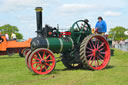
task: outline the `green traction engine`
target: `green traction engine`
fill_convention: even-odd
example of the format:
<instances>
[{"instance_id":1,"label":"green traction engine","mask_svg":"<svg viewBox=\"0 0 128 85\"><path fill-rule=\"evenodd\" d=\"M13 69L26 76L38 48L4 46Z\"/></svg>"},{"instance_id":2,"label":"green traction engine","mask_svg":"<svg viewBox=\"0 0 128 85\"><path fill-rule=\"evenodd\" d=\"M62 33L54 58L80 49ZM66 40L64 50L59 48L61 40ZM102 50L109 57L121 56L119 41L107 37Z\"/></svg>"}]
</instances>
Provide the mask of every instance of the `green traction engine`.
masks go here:
<instances>
[{"instance_id":1,"label":"green traction engine","mask_svg":"<svg viewBox=\"0 0 128 85\"><path fill-rule=\"evenodd\" d=\"M110 48L108 43L105 37L102 36L97 34L93 34L92 35L90 26L86 21L82 20L77 21L72 25L68 31L62 32L59 31L59 28L52 27L48 25L44 25L46 26L42 28L42 8L40 7L38 7L34 10L36 10L37 24L37 37L33 38L31 42L31 51L28 52L26 56L26 63L29 70L37 74L47 74L54 70L56 63L56 59L54 53L58 53L61 55L60 57L63 64L69 69L83 68L95 70L100 70L105 68L109 62L110 58Z\"/></svg>"}]
</instances>

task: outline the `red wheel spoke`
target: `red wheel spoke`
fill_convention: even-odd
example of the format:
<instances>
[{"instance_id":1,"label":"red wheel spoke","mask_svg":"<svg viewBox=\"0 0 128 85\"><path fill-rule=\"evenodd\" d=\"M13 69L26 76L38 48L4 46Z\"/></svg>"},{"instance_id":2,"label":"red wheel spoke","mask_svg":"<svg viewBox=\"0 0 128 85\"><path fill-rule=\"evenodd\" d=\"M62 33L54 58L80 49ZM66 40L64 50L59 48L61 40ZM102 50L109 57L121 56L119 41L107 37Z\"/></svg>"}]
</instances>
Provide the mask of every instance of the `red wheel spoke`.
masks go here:
<instances>
[{"instance_id":1,"label":"red wheel spoke","mask_svg":"<svg viewBox=\"0 0 128 85\"><path fill-rule=\"evenodd\" d=\"M47 71L46 65L45 67L44 65L45 71Z\"/></svg>"},{"instance_id":2,"label":"red wheel spoke","mask_svg":"<svg viewBox=\"0 0 128 85\"><path fill-rule=\"evenodd\" d=\"M45 60L46 60L50 57L50 53L46 58Z\"/></svg>"},{"instance_id":3,"label":"red wheel spoke","mask_svg":"<svg viewBox=\"0 0 128 85\"><path fill-rule=\"evenodd\" d=\"M41 60L36 57L32 57L35 59L40 61Z\"/></svg>"},{"instance_id":4,"label":"red wheel spoke","mask_svg":"<svg viewBox=\"0 0 128 85\"><path fill-rule=\"evenodd\" d=\"M91 44L89 40L89 44L92 49L93 49Z\"/></svg>"},{"instance_id":5,"label":"red wheel spoke","mask_svg":"<svg viewBox=\"0 0 128 85\"><path fill-rule=\"evenodd\" d=\"M97 58L97 63L99 67L99 62ZM98 57L97 57L98 58Z\"/></svg>"},{"instance_id":6,"label":"red wheel spoke","mask_svg":"<svg viewBox=\"0 0 128 85\"><path fill-rule=\"evenodd\" d=\"M45 62L53 62L53 60L48 60Z\"/></svg>"},{"instance_id":7,"label":"red wheel spoke","mask_svg":"<svg viewBox=\"0 0 128 85\"><path fill-rule=\"evenodd\" d=\"M52 66L47 63L44 63L48 66L50 67Z\"/></svg>"},{"instance_id":8,"label":"red wheel spoke","mask_svg":"<svg viewBox=\"0 0 128 85\"><path fill-rule=\"evenodd\" d=\"M86 51L86 53L92 53L92 51Z\"/></svg>"},{"instance_id":9,"label":"red wheel spoke","mask_svg":"<svg viewBox=\"0 0 128 85\"><path fill-rule=\"evenodd\" d=\"M45 55L45 50L43 53L43 60Z\"/></svg>"},{"instance_id":10,"label":"red wheel spoke","mask_svg":"<svg viewBox=\"0 0 128 85\"><path fill-rule=\"evenodd\" d=\"M88 47L85 47L88 49L92 51L92 49Z\"/></svg>"},{"instance_id":11,"label":"red wheel spoke","mask_svg":"<svg viewBox=\"0 0 128 85\"><path fill-rule=\"evenodd\" d=\"M92 40L91 41L91 42L94 48L95 48L95 46Z\"/></svg>"},{"instance_id":12,"label":"red wheel spoke","mask_svg":"<svg viewBox=\"0 0 128 85\"><path fill-rule=\"evenodd\" d=\"M38 53L38 54L40 58L41 60L42 58L39 52Z\"/></svg>"},{"instance_id":13,"label":"red wheel spoke","mask_svg":"<svg viewBox=\"0 0 128 85\"><path fill-rule=\"evenodd\" d=\"M105 48L104 47L99 50L100 51L101 51Z\"/></svg>"},{"instance_id":14,"label":"red wheel spoke","mask_svg":"<svg viewBox=\"0 0 128 85\"><path fill-rule=\"evenodd\" d=\"M104 61L98 56L97 55L98 60L99 58L102 63Z\"/></svg>"},{"instance_id":15,"label":"red wheel spoke","mask_svg":"<svg viewBox=\"0 0 128 85\"><path fill-rule=\"evenodd\" d=\"M92 54L91 54L86 57L92 56L94 55Z\"/></svg>"},{"instance_id":16,"label":"red wheel spoke","mask_svg":"<svg viewBox=\"0 0 128 85\"><path fill-rule=\"evenodd\" d=\"M93 55L93 59L90 65L92 65L93 62L95 58Z\"/></svg>"},{"instance_id":17,"label":"red wheel spoke","mask_svg":"<svg viewBox=\"0 0 128 85\"><path fill-rule=\"evenodd\" d=\"M107 52L100 52L101 54L105 54Z\"/></svg>"},{"instance_id":18,"label":"red wheel spoke","mask_svg":"<svg viewBox=\"0 0 128 85\"><path fill-rule=\"evenodd\" d=\"M32 62L36 61L37 60L32 60Z\"/></svg>"},{"instance_id":19,"label":"red wheel spoke","mask_svg":"<svg viewBox=\"0 0 128 85\"><path fill-rule=\"evenodd\" d=\"M99 56L103 58L104 60L104 57L103 56L99 54Z\"/></svg>"},{"instance_id":20,"label":"red wheel spoke","mask_svg":"<svg viewBox=\"0 0 128 85\"><path fill-rule=\"evenodd\" d=\"M35 69L36 69L42 64L38 64Z\"/></svg>"},{"instance_id":21,"label":"red wheel spoke","mask_svg":"<svg viewBox=\"0 0 128 85\"><path fill-rule=\"evenodd\" d=\"M38 63L40 62L35 62L31 64L33 64L33 65Z\"/></svg>"},{"instance_id":22,"label":"red wheel spoke","mask_svg":"<svg viewBox=\"0 0 128 85\"><path fill-rule=\"evenodd\" d=\"M96 47L97 38L95 41L95 49Z\"/></svg>"},{"instance_id":23,"label":"red wheel spoke","mask_svg":"<svg viewBox=\"0 0 128 85\"><path fill-rule=\"evenodd\" d=\"M99 47L99 41L98 39L97 48Z\"/></svg>"},{"instance_id":24,"label":"red wheel spoke","mask_svg":"<svg viewBox=\"0 0 128 85\"><path fill-rule=\"evenodd\" d=\"M93 56L92 55L89 59L88 63L90 63L91 60Z\"/></svg>"},{"instance_id":25,"label":"red wheel spoke","mask_svg":"<svg viewBox=\"0 0 128 85\"><path fill-rule=\"evenodd\" d=\"M42 69L42 65L40 65L40 72L42 72L43 68Z\"/></svg>"},{"instance_id":26,"label":"red wheel spoke","mask_svg":"<svg viewBox=\"0 0 128 85\"><path fill-rule=\"evenodd\" d=\"M97 48L99 49L105 44L103 43Z\"/></svg>"},{"instance_id":27,"label":"red wheel spoke","mask_svg":"<svg viewBox=\"0 0 128 85\"><path fill-rule=\"evenodd\" d=\"M95 67L97 67L97 61L96 63L97 60L95 58Z\"/></svg>"}]
</instances>

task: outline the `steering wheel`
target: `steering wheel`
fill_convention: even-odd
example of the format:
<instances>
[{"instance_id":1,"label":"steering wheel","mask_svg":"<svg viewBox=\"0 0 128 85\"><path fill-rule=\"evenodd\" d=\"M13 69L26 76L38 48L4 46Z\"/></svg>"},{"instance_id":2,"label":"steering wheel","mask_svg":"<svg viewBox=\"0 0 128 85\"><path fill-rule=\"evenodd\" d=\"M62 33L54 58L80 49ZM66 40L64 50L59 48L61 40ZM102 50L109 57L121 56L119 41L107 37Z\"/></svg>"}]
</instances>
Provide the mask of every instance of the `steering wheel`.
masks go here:
<instances>
[{"instance_id":1,"label":"steering wheel","mask_svg":"<svg viewBox=\"0 0 128 85\"><path fill-rule=\"evenodd\" d=\"M86 21L83 20L79 20L75 22L70 29L71 32L71 36L72 36L73 40L77 41L78 43L80 39L80 38L83 35L91 34L91 28L90 25ZM78 36L76 39L76 36ZM78 38L78 39L77 38ZM77 40L76 40L77 39Z\"/></svg>"}]
</instances>

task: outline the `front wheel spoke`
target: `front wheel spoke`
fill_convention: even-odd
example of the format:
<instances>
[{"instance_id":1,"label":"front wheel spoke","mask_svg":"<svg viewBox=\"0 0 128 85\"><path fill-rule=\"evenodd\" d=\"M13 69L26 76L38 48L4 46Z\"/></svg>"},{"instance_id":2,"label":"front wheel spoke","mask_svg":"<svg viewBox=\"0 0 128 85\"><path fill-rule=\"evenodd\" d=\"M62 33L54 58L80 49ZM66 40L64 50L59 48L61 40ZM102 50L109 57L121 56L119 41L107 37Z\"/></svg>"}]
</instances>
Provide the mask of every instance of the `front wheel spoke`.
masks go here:
<instances>
[{"instance_id":1,"label":"front wheel spoke","mask_svg":"<svg viewBox=\"0 0 128 85\"><path fill-rule=\"evenodd\" d=\"M45 62L53 62L53 60L48 60Z\"/></svg>"},{"instance_id":2,"label":"front wheel spoke","mask_svg":"<svg viewBox=\"0 0 128 85\"><path fill-rule=\"evenodd\" d=\"M50 57L50 53L46 58L45 60L46 60Z\"/></svg>"},{"instance_id":3,"label":"front wheel spoke","mask_svg":"<svg viewBox=\"0 0 128 85\"><path fill-rule=\"evenodd\" d=\"M33 64L38 64L40 62L35 62L31 64L35 65Z\"/></svg>"},{"instance_id":4,"label":"front wheel spoke","mask_svg":"<svg viewBox=\"0 0 128 85\"><path fill-rule=\"evenodd\" d=\"M39 60L41 59L37 58L37 54L36 57L33 57L34 59Z\"/></svg>"},{"instance_id":5,"label":"front wheel spoke","mask_svg":"<svg viewBox=\"0 0 128 85\"><path fill-rule=\"evenodd\" d=\"M39 56L41 60L42 58L39 52L38 51L38 56Z\"/></svg>"},{"instance_id":6,"label":"front wheel spoke","mask_svg":"<svg viewBox=\"0 0 128 85\"><path fill-rule=\"evenodd\" d=\"M48 66L50 67L52 66L47 63L44 63Z\"/></svg>"},{"instance_id":7,"label":"front wheel spoke","mask_svg":"<svg viewBox=\"0 0 128 85\"><path fill-rule=\"evenodd\" d=\"M40 65L40 72L42 72L43 68L42 69L42 65Z\"/></svg>"},{"instance_id":8,"label":"front wheel spoke","mask_svg":"<svg viewBox=\"0 0 128 85\"><path fill-rule=\"evenodd\" d=\"M45 73L47 70L46 65L45 67L44 65Z\"/></svg>"},{"instance_id":9,"label":"front wheel spoke","mask_svg":"<svg viewBox=\"0 0 128 85\"><path fill-rule=\"evenodd\" d=\"M99 41L98 39L97 48L99 47Z\"/></svg>"},{"instance_id":10,"label":"front wheel spoke","mask_svg":"<svg viewBox=\"0 0 128 85\"><path fill-rule=\"evenodd\" d=\"M36 69L42 64L38 64L35 69Z\"/></svg>"}]
</instances>

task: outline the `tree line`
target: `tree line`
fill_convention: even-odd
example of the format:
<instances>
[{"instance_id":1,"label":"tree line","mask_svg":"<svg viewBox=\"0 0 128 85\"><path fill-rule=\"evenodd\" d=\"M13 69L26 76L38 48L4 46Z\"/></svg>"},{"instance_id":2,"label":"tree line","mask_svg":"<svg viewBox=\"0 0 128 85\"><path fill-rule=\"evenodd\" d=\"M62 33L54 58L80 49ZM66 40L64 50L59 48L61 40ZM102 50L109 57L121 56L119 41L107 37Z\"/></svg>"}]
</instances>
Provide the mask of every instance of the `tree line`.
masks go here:
<instances>
[{"instance_id":1,"label":"tree line","mask_svg":"<svg viewBox=\"0 0 128 85\"><path fill-rule=\"evenodd\" d=\"M128 39L128 35L125 35L124 32L128 30L127 28L120 26L118 26L114 28L111 28L109 32L108 31L109 37L110 38L115 41L118 41Z\"/></svg>"},{"instance_id":2,"label":"tree line","mask_svg":"<svg viewBox=\"0 0 128 85\"><path fill-rule=\"evenodd\" d=\"M0 26L0 31L2 34L6 34L6 32L9 36L9 38L11 38L11 34L12 32L16 34L17 39L23 39L23 35L20 33L19 34L19 30L18 27L10 25L11 24L5 24L7 25Z\"/></svg>"}]
</instances>

